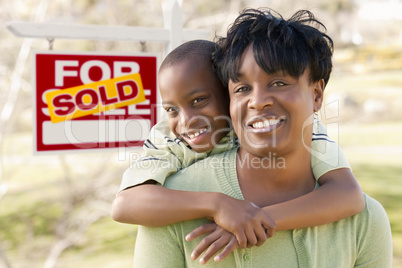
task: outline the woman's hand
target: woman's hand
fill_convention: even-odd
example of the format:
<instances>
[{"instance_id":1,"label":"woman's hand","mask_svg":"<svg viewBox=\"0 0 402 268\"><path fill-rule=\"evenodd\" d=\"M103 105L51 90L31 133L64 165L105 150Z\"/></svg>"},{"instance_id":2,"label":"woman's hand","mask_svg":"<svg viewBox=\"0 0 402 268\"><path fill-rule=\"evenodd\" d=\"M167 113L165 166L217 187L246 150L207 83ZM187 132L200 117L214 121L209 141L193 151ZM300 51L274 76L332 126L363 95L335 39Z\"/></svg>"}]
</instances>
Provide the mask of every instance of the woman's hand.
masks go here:
<instances>
[{"instance_id":1,"label":"woman's hand","mask_svg":"<svg viewBox=\"0 0 402 268\"><path fill-rule=\"evenodd\" d=\"M192 260L196 260L205 250L205 252L199 261L202 265L208 262L212 256L216 254L219 250L223 249L219 254L215 256L214 260L219 261L223 259L231 253L234 249L238 247L238 243L236 237L231 233L225 230L216 224L214 223L208 223L201 226L195 229L189 234L186 236L186 240L190 241L204 234L209 234L204 238L203 238L193 251L191 255Z\"/></svg>"}]
</instances>

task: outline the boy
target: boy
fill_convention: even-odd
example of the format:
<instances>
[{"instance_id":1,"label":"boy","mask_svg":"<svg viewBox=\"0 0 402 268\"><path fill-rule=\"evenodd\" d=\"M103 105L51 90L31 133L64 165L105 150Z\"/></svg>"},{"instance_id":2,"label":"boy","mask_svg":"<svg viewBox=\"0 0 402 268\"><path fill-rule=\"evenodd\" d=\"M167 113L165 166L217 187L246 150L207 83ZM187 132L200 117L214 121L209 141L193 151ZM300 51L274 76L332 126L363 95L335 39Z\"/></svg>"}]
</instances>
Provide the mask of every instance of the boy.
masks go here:
<instances>
[{"instance_id":1,"label":"boy","mask_svg":"<svg viewBox=\"0 0 402 268\"><path fill-rule=\"evenodd\" d=\"M318 159L312 157L313 172L321 187L299 198L260 209L248 201L236 199L220 193L212 192L194 192L171 190L154 184L164 184L165 178L183 168L203 158L228 150L237 146L228 115L228 101L227 90L216 77L210 59L215 46L212 42L198 40L185 43L177 48L168 55L160 67L158 79L163 105L168 115L169 126L171 131L170 135L166 123L159 123L151 132L150 137L155 141L147 140L144 144L146 155L125 172L119 192L114 202L112 214L115 221L150 226L161 226L186 220L202 218L210 218L223 228L235 235L239 245L243 247L262 244L266 238L272 236L276 226L276 230L285 230L319 225L333 222L360 212L364 209L364 202L361 190L351 172L348 163L335 143L329 141L321 126L320 134L328 140L313 140L312 150L317 150L315 146L323 146L327 148L326 157L337 158L339 150L340 156L338 165L333 167ZM216 259L223 259L232 249L220 253ZM212 256L211 252L200 261L204 263ZM193 258L198 258L200 250L194 252ZM189 240L197 236L197 232L190 235ZM148 169L143 169L146 162ZM163 134L159 133L160 128Z\"/></svg>"}]
</instances>

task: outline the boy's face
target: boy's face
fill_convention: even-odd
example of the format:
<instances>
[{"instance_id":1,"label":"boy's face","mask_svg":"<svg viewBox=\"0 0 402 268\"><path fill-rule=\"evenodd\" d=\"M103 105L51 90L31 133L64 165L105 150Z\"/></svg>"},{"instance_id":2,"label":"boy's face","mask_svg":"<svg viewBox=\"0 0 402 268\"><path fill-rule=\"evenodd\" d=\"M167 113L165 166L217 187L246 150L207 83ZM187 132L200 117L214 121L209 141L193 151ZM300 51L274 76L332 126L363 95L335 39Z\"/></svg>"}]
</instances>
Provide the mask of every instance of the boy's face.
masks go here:
<instances>
[{"instance_id":1,"label":"boy's face","mask_svg":"<svg viewBox=\"0 0 402 268\"><path fill-rule=\"evenodd\" d=\"M314 109L320 108L323 94L323 80L310 84L308 69L298 79L282 73L268 74L258 66L253 55L252 47L248 46L242 55L237 72L239 81L229 80L230 112L234 129L239 139L242 148L247 152L260 157L266 157L271 151L283 155L297 147L311 144L312 116Z\"/></svg>"},{"instance_id":2,"label":"boy's face","mask_svg":"<svg viewBox=\"0 0 402 268\"><path fill-rule=\"evenodd\" d=\"M230 131L228 103L228 98L225 94L225 90L208 64L198 62L193 59L189 59L166 68L159 73L159 78L158 82L161 95L163 108L167 111L170 128L175 135L186 142L197 152L203 152L211 149Z\"/></svg>"}]
</instances>

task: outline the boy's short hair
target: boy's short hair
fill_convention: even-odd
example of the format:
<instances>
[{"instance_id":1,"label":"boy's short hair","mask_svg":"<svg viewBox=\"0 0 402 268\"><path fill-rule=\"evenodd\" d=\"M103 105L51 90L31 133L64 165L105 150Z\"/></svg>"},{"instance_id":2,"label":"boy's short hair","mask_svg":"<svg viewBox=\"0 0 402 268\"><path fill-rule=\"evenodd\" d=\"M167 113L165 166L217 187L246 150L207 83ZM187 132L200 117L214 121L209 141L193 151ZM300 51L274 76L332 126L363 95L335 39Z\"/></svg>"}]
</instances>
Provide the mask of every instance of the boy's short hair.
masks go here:
<instances>
[{"instance_id":1,"label":"boy's short hair","mask_svg":"<svg viewBox=\"0 0 402 268\"><path fill-rule=\"evenodd\" d=\"M216 45L214 42L206 40L193 40L184 43L179 46L170 52L163 61L159 69L159 73L164 69L178 63L184 62L182 61L191 59L190 60L194 61L194 64L208 64L212 67L212 52L216 49Z\"/></svg>"},{"instance_id":2,"label":"boy's short hair","mask_svg":"<svg viewBox=\"0 0 402 268\"><path fill-rule=\"evenodd\" d=\"M217 37L218 48L213 55L213 63L223 84L227 86L229 80L238 81L237 76L238 65L241 57L244 51L248 45L253 44L253 51L256 62L264 71L270 74L281 72L297 78L301 76L308 67L310 71L310 82L316 82L323 79L327 85L332 69L332 65L333 43L332 39L319 29L321 27L326 30L325 26L319 21L314 16L311 12L304 10L298 11L288 20L283 19L283 17L274 11L266 8L258 9L245 9L230 27L227 33L227 37Z\"/></svg>"}]
</instances>

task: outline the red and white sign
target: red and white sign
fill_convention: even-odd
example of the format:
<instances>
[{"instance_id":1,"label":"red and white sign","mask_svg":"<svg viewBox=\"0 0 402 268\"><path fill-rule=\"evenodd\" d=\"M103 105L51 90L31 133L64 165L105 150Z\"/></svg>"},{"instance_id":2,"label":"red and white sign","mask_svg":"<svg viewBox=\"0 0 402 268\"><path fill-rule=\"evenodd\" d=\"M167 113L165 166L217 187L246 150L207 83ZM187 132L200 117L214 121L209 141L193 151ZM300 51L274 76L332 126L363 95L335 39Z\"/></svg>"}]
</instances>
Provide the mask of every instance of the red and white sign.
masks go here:
<instances>
[{"instance_id":1,"label":"red and white sign","mask_svg":"<svg viewBox=\"0 0 402 268\"><path fill-rule=\"evenodd\" d=\"M74 151L76 152L91 149L102 149L122 147L142 146L143 142L147 137L151 127L157 122L157 57L146 55L134 55L83 53L78 54L67 52L45 51L41 52L37 51L33 56L33 83L35 87L34 106L36 116L34 116L35 135L34 148L35 153L48 152Z\"/></svg>"}]
</instances>

